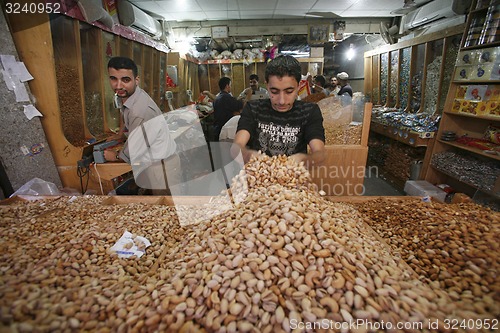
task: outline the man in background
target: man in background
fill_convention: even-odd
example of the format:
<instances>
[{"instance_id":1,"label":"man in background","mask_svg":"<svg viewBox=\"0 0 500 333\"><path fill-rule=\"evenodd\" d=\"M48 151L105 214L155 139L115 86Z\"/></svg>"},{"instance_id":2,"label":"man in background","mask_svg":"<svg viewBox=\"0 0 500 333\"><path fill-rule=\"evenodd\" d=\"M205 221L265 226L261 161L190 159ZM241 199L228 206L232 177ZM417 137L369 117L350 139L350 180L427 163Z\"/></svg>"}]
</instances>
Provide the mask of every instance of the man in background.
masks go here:
<instances>
[{"instance_id":1,"label":"man in background","mask_svg":"<svg viewBox=\"0 0 500 333\"><path fill-rule=\"evenodd\" d=\"M330 79L330 84L328 88L327 89L329 90L329 94L336 95L337 95L339 90L340 90L340 86L338 84L338 80L336 76L331 76Z\"/></svg>"},{"instance_id":2,"label":"man in background","mask_svg":"<svg viewBox=\"0 0 500 333\"><path fill-rule=\"evenodd\" d=\"M121 105L120 112L120 129L118 134L111 138L120 140L125 139L124 132L126 130L130 133L135 129L145 122L163 114L151 97L143 90L139 86L140 78L139 78L137 66L133 60L125 57L112 57L108 63L108 72L111 87L115 93L115 96L118 100L118 104ZM107 150L103 153L106 161L124 161L130 164L130 155L128 149L128 144L126 141L121 151Z\"/></svg>"},{"instance_id":3,"label":"man in background","mask_svg":"<svg viewBox=\"0 0 500 333\"><path fill-rule=\"evenodd\" d=\"M255 99L251 97L253 96L251 95L261 95L265 97L266 98L270 98L266 89L259 86L259 78L257 74L251 74L249 77L249 81L250 87L248 87L241 92L237 99L242 100L246 98L247 96L248 100Z\"/></svg>"},{"instance_id":4,"label":"man in background","mask_svg":"<svg viewBox=\"0 0 500 333\"><path fill-rule=\"evenodd\" d=\"M222 77L219 81L218 86L219 84L220 92L216 97L213 104L214 110L214 141L218 141L221 130L224 125L228 121L235 115L239 115L242 109L245 104L249 99L251 95L246 95L243 100L238 100L232 96L231 91L231 79L228 77Z\"/></svg>"},{"instance_id":5,"label":"man in background","mask_svg":"<svg viewBox=\"0 0 500 333\"><path fill-rule=\"evenodd\" d=\"M159 125L157 116L163 118L162 112L150 96L139 87L139 78L137 66L133 60L125 57L114 57L108 61L108 72L111 87L115 93L120 110L120 131L114 138L123 140L125 129L129 134L121 152L109 149L104 151L104 159L111 162L124 161L128 163L140 156L145 155L146 159L138 159L145 166L138 172L134 171L134 177L137 185L145 189L150 189L152 194L157 195L170 194L169 185L180 183L181 175L180 161L178 156L175 152L175 145L169 134L168 125L151 129L149 125L154 124ZM151 149L150 145L159 140L161 141L161 156L156 158L150 157ZM129 146L131 136L135 138ZM169 144L174 146L166 148Z\"/></svg>"},{"instance_id":6,"label":"man in background","mask_svg":"<svg viewBox=\"0 0 500 333\"><path fill-rule=\"evenodd\" d=\"M325 77L322 75L315 75L313 78L312 90L311 93L322 93L326 95L324 96L328 96L329 94L329 92L326 88L325 90L326 81Z\"/></svg>"},{"instance_id":7,"label":"man in background","mask_svg":"<svg viewBox=\"0 0 500 333\"><path fill-rule=\"evenodd\" d=\"M348 82L349 76L346 72L342 72L337 74L337 78L339 82L340 88L340 89L337 94L340 96L347 94L352 98L353 94L352 88Z\"/></svg>"}]
</instances>

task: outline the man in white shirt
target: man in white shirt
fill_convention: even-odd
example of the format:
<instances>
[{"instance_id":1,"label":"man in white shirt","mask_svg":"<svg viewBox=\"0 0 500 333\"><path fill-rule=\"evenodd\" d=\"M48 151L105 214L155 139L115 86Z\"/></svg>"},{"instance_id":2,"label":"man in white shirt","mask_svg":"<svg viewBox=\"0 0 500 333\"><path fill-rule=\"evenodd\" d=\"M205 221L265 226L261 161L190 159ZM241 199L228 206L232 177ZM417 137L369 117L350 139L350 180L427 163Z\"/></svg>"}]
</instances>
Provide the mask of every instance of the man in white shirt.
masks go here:
<instances>
[{"instance_id":1,"label":"man in white shirt","mask_svg":"<svg viewBox=\"0 0 500 333\"><path fill-rule=\"evenodd\" d=\"M239 100L243 100L244 98L248 96L247 100L259 99L261 98L252 98L253 95L261 96L265 98L269 98L269 95L266 89L259 86L259 78L257 74L251 74L249 78L250 87L247 88L243 90L240 94L237 99Z\"/></svg>"}]
</instances>

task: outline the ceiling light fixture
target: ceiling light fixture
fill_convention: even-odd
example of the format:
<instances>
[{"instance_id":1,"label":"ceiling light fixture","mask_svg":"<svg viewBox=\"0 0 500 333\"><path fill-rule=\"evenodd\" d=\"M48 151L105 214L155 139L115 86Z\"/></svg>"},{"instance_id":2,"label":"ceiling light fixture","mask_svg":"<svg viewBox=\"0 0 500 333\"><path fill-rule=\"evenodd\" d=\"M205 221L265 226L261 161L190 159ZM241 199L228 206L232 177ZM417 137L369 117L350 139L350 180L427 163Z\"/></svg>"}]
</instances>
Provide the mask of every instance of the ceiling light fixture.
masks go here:
<instances>
[{"instance_id":1,"label":"ceiling light fixture","mask_svg":"<svg viewBox=\"0 0 500 333\"><path fill-rule=\"evenodd\" d=\"M354 58L355 54L354 45L351 43L347 52L346 57L347 55L347 60L350 61Z\"/></svg>"},{"instance_id":2,"label":"ceiling light fixture","mask_svg":"<svg viewBox=\"0 0 500 333\"><path fill-rule=\"evenodd\" d=\"M416 6L416 4L414 0L405 0L404 3L403 8L412 8Z\"/></svg>"}]
</instances>

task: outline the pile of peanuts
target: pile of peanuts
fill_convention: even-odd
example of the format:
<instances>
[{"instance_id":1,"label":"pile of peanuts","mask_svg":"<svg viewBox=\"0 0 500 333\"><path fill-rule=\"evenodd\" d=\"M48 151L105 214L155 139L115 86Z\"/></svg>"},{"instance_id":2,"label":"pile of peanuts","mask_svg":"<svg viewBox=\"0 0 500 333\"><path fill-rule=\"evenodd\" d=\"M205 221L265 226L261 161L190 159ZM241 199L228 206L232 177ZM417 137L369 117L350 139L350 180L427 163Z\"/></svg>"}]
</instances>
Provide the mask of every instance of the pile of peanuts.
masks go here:
<instances>
[{"instance_id":1,"label":"pile of peanuts","mask_svg":"<svg viewBox=\"0 0 500 333\"><path fill-rule=\"evenodd\" d=\"M361 144L362 128L362 124L351 124L340 126L330 123L324 122L325 134L325 145L357 145Z\"/></svg>"},{"instance_id":2,"label":"pile of peanuts","mask_svg":"<svg viewBox=\"0 0 500 333\"><path fill-rule=\"evenodd\" d=\"M66 198L0 206L0 325L9 327L13 332L86 331L113 332L256 332L347 331L344 326L355 321L358 325L351 331L366 332L374 325L387 331L403 331L395 328L396 323L414 324L407 331L442 331L445 318L485 318L484 312L468 310L463 314L455 301L438 285L420 281L413 270L397 255L392 255L389 249L363 221L362 215L349 204L330 202L318 194L305 168L284 157L254 156L233 184L232 193L247 193L233 202L235 206L214 217L189 226L180 226L173 206L140 204L102 205L97 197L82 197L71 201ZM122 259L108 250L126 230L147 238L152 244L141 258ZM440 329L429 329L428 324L439 318ZM246 186L247 191L237 191Z\"/></svg>"},{"instance_id":3,"label":"pile of peanuts","mask_svg":"<svg viewBox=\"0 0 500 333\"><path fill-rule=\"evenodd\" d=\"M496 318L500 317L500 248L498 241L500 237L500 214L485 207L470 203L466 204L442 204L437 202L425 203L418 199L412 200L375 200L355 205L364 217L365 222L369 225L391 246L393 253L400 253L402 257L415 271L425 279L439 283L440 287L448 292L452 299L462 302L461 308L488 314Z\"/></svg>"}]
</instances>

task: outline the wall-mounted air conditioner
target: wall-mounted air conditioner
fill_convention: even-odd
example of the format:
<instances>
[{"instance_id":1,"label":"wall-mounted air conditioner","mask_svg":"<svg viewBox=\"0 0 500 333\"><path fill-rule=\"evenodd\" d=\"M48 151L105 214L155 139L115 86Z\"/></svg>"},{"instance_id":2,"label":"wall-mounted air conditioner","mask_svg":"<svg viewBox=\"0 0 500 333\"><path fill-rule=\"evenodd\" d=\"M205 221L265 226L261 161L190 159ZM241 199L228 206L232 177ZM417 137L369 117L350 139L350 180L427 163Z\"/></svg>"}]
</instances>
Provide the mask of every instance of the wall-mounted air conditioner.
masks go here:
<instances>
[{"instance_id":1,"label":"wall-mounted air conditioner","mask_svg":"<svg viewBox=\"0 0 500 333\"><path fill-rule=\"evenodd\" d=\"M419 7L402 17L400 28L400 33L404 34L411 30L414 30L427 24L433 22L443 19L462 15L466 13L470 7L471 3L471 0L435 0Z\"/></svg>"},{"instance_id":2,"label":"wall-mounted air conditioner","mask_svg":"<svg viewBox=\"0 0 500 333\"><path fill-rule=\"evenodd\" d=\"M133 5L129 2L125 0L117 0L118 9L118 13L119 19L121 24L135 29L152 37L159 39L162 35L162 26L159 21L155 19L137 7Z\"/></svg>"}]
</instances>

